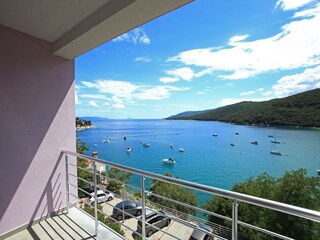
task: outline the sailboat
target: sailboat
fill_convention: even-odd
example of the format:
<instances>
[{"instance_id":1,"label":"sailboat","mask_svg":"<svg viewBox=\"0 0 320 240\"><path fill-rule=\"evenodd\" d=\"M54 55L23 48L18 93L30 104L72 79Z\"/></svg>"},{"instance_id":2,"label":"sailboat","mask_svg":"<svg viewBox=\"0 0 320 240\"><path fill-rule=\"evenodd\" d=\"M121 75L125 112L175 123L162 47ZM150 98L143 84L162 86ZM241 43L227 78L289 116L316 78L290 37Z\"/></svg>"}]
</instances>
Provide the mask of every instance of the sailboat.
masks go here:
<instances>
[{"instance_id":1,"label":"sailboat","mask_svg":"<svg viewBox=\"0 0 320 240\"><path fill-rule=\"evenodd\" d=\"M276 145L281 143L280 142L280 141L277 140L276 135L276 131L275 129L274 139L271 141L272 145L270 151L271 154L276 155L282 155L282 153L276 149Z\"/></svg>"}]
</instances>

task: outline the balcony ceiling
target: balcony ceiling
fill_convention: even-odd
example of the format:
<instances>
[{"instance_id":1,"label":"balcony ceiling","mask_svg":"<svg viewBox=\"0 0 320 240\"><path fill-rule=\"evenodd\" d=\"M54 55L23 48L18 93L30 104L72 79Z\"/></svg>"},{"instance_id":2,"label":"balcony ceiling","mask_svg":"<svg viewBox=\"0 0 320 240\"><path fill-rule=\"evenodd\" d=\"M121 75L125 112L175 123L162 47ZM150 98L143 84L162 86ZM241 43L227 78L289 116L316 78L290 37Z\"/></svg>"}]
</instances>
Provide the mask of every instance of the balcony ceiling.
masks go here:
<instances>
[{"instance_id":1,"label":"balcony ceiling","mask_svg":"<svg viewBox=\"0 0 320 240\"><path fill-rule=\"evenodd\" d=\"M193 0L90 0L0 0L0 24L16 30L53 43L53 50L54 54L68 59L72 59L95 47L108 41L136 27L188 3Z\"/></svg>"}]
</instances>

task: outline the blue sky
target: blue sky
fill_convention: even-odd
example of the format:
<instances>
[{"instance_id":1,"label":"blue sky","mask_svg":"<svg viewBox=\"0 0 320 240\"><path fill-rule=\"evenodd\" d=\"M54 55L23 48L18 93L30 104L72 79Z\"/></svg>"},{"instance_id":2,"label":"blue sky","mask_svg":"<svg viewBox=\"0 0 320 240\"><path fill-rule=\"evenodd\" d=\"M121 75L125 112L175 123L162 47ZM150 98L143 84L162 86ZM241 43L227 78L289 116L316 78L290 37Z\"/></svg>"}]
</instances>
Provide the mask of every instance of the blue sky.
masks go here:
<instances>
[{"instance_id":1,"label":"blue sky","mask_svg":"<svg viewBox=\"0 0 320 240\"><path fill-rule=\"evenodd\" d=\"M162 118L185 111L211 109L242 101L261 101L290 95L320 87L320 1L310 0L247 0L243 1L227 0L198 0L150 22L92 50L76 59L76 116L95 116L119 119L133 118L138 119Z\"/></svg>"}]
</instances>

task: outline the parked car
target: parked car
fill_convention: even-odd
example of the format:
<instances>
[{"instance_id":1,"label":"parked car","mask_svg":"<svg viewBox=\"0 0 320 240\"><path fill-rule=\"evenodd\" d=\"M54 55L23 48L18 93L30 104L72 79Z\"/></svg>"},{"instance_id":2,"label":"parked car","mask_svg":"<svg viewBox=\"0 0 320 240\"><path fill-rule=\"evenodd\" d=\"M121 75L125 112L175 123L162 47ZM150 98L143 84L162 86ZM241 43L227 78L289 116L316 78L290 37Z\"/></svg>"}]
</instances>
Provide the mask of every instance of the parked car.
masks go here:
<instances>
[{"instance_id":1,"label":"parked car","mask_svg":"<svg viewBox=\"0 0 320 240\"><path fill-rule=\"evenodd\" d=\"M114 194L110 192L101 190L98 190L97 193L97 202L100 203L108 201L110 201L114 198ZM91 204L93 204L95 200L94 195L94 191L93 193L92 191L90 200Z\"/></svg>"},{"instance_id":2,"label":"parked car","mask_svg":"<svg viewBox=\"0 0 320 240\"><path fill-rule=\"evenodd\" d=\"M129 200L125 200L125 201L119 203L115 205L115 206L113 209L112 217L118 220L119 221L123 220L123 213L126 216L124 217L128 217L128 214L125 213L127 213L131 214L135 216L140 216L142 213L142 207L140 202L134 202ZM121 210L125 211L124 212L124 213L122 212Z\"/></svg>"},{"instance_id":3,"label":"parked car","mask_svg":"<svg viewBox=\"0 0 320 240\"><path fill-rule=\"evenodd\" d=\"M169 216L166 212L161 211L157 212L156 210L152 210L150 211L146 211L146 215L145 222L146 220L145 229L146 237L149 237L156 232L159 231L158 228L161 229L170 225L171 221L170 217ZM142 222L140 218L138 221L137 228L137 232L142 233Z\"/></svg>"},{"instance_id":4,"label":"parked car","mask_svg":"<svg viewBox=\"0 0 320 240\"><path fill-rule=\"evenodd\" d=\"M203 224L201 224L195 229L194 230L189 240L214 240L215 238L207 233L213 233L213 228L207 225Z\"/></svg>"}]
</instances>

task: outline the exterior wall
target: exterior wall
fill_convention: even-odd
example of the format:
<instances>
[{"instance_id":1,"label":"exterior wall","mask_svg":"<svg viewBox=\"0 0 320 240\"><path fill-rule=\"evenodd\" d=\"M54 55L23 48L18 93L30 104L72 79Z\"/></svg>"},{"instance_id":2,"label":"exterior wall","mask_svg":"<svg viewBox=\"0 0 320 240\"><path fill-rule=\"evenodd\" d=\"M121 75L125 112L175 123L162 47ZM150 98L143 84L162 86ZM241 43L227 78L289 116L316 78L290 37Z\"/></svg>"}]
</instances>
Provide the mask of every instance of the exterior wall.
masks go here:
<instances>
[{"instance_id":1,"label":"exterior wall","mask_svg":"<svg viewBox=\"0 0 320 240\"><path fill-rule=\"evenodd\" d=\"M0 142L0 182L1 186L0 195L0 236L19 227L29 223L47 214L65 206L65 167L64 158L61 154L61 149L75 150L75 134L74 119L75 115L74 84L74 61L52 55L52 44L35 38L0 25Z\"/></svg>"}]
</instances>

